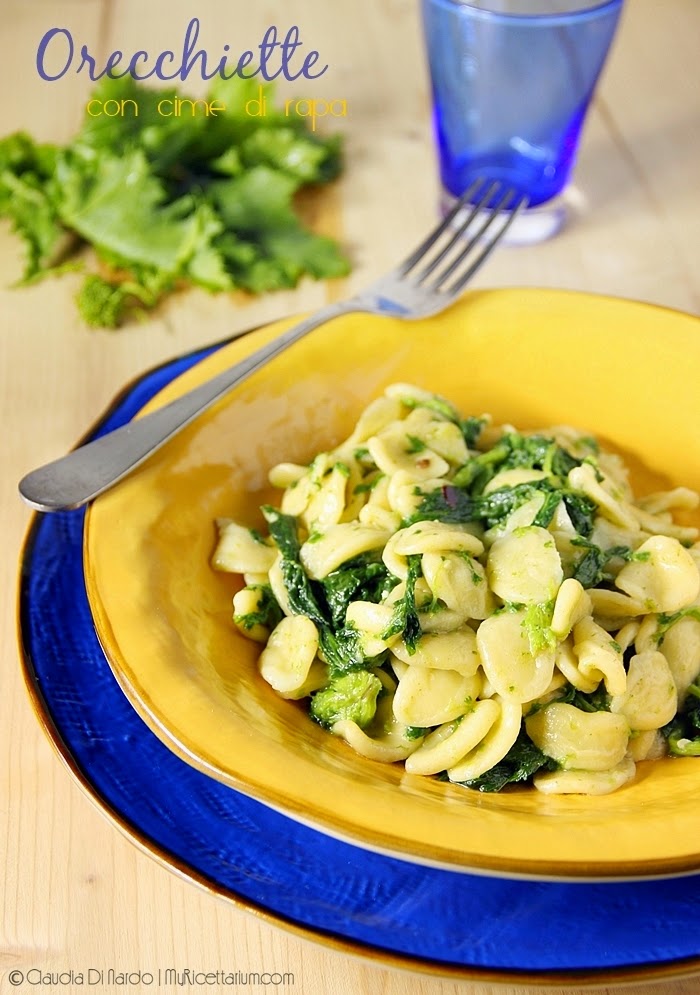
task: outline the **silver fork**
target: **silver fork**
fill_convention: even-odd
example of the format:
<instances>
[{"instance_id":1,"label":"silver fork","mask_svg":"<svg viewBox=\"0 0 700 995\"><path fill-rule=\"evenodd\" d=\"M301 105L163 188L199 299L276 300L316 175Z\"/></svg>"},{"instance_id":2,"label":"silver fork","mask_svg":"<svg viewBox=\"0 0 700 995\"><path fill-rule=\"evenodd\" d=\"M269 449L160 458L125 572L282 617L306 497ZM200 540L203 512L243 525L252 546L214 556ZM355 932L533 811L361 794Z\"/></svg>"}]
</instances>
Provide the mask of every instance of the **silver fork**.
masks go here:
<instances>
[{"instance_id":1,"label":"silver fork","mask_svg":"<svg viewBox=\"0 0 700 995\"><path fill-rule=\"evenodd\" d=\"M325 306L237 364L160 409L111 432L26 475L19 484L20 495L31 507L44 512L76 509L116 484L207 408L310 331L343 313L362 312L416 320L443 311L458 297L476 271L488 257L528 199L517 190L498 181L480 179L474 182L435 230L404 262L351 299Z\"/></svg>"}]
</instances>

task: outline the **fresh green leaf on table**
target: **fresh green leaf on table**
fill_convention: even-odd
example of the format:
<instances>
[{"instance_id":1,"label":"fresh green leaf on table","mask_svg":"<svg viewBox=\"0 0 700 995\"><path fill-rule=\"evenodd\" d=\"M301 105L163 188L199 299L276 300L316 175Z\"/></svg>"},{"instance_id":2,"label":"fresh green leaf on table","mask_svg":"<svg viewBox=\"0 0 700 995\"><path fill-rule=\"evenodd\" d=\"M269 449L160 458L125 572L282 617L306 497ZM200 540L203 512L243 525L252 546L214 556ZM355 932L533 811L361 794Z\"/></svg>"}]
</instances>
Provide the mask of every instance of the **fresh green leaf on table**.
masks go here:
<instances>
[{"instance_id":1,"label":"fresh green leaf on table","mask_svg":"<svg viewBox=\"0 0 700 995\"><path fill-rule=\"evenodd\" d=\"M182 95L174 89L148 89L129 78L101 80L90 99L136 102L138 115L126 104L124 113L113 117L86 115L79 134L65 147L39 144L23 132L0 141L0 216L7 216L27 246L25 280L58 270L59 249L72 239L74 248L91 245L106 270L88 274L77 299L86 323L114 328L136 312L150 309L178 283L190 282L213 292L240 288L252 293L294 287L305 274L318 279L346 275L349 263L333 240L313 233L301 223L293 199L301 187L326 183L341 171L339 138L325 138L309 131L305 122L275 107L273 86L240 79L216 80L205 99L227 109L206 116L200 103L194 116L187 102L180 116L166 113ZM267 113L260 116L248 115L245 107L262 96Z\"/></svg>"},{"instance_id":2,"label":"fresh green leaf on table","mask_svg":"<svg viewBox=\"0 0 700 995\"><path fill-rule=\"evenodd\" d=\"M190 259L201 240L208 240L224 227L207 209L207 225L197 218L197 207L191 199L167 203L162 185L149 169L146 158L140 150L133 150L120 157L105 152L95 159L74 154L61 156L57 166L57 181L61 191L59 211L62 222L117 264L127 267L131 264L150 266L172 276L180 272L183 263Z\"/></svg>"},{"instance_id":3,"label":"fresh green leaf on table","mask_svg":"<svg viewBox=\"0 0 700 995\"><path fill-rule=\"evenodd\" d=\"M215 181L210 188L210 196L226 228L221 250L229 273L236 284L254 292L295 286L304 271L320 279L341 276L347 271L347 264L334 242L303 228L294 211L292 198L301 181L265 165L256 165L238 177ZM254 255L243 262L230 252L227 236L232 230L251 248Z\"/></svg>"},{"instance_id":4,"label":"fresh green leaf on table","mask_svg":"<svg viewBox=\"0 0 700 995\"><path fill-rule=\"evenodd\" d=\"M65 234L64 230L58 218L51 194L52 177L55 169L56 153L54 147L38 145L25 133L18 132L0 141L0 215L9 218L15 231L23 238L26 247L25 280L34 277L49 261Z\"/></svg>"}]
</instances>

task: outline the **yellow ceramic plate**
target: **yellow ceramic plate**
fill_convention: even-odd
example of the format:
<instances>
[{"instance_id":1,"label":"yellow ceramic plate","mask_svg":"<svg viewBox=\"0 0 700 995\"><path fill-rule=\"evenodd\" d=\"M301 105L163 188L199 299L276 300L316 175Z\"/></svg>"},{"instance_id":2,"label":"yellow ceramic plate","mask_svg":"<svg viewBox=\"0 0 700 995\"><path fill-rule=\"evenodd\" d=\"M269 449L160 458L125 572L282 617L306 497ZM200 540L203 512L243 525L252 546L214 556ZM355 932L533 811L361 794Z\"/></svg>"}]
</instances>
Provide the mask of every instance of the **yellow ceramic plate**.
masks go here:
<instances>
[{"instance_id":1,"label":"yellow ceramic plate","mask_svg":"<svg viewBox=\"0 0 700 995\"><path fill-rule=\"evenodd\" d=\"M360 410L391 381L409 381L450 398L466 414L488 412L523 429L569 422L599 435L621 452L632 467L634 489L643 492L680 483L700 490L700 321L689 316L637 303L564 292L517 289L475 293L442 316L416 323L358 315L336 320L287 352L198 420L131 477L95 503L88 514L85 551L88 592L99 636L120 684L146 722L179 756L229 785L326 832L412 860L466 870L534 876L623 879L700 870L700 843L696 798L700 788L700 759L667 760L641 764L633 783L605 797L544 796L530 789L483 795L363 759L311 721L300 704L283 701L256 674L257 645L239 636L231 624L231 598L238 582L209 568L217 516L228 516L254 527L261 524L258 506L276 497L266 482L268 468L280 460L304 461L347 436ZM231 343L166 388L153 403L159 406L241 358L283 330L284 322Z\"/></svg>"}]
</instances>

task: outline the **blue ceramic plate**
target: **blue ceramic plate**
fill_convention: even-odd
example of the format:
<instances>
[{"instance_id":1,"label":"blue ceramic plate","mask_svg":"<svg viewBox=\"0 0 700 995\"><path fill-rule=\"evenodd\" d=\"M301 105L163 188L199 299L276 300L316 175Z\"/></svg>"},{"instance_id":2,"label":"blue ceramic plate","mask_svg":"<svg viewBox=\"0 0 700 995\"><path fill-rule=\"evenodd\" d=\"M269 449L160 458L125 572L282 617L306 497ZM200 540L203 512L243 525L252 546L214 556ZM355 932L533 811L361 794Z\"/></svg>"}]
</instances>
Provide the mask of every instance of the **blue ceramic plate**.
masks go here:
<instances>
[{"instance_id":1,"label":"blue ceramic plate","mask_svg":"<svg viewBox=\"0 0 700 995\"><path fill-rule=\"evenodd\" d=\"M428 868L359 849L303 826L193 769L168 750L137 716L117 684L96 638L84 587L82 560L83 516L81 511L35 517L23 553L20 596L20 627L25 675L34 707L53 744L76 778L103 810L135 842L179 873L278 925L341 950L366 955L378 963L471 980L560 985L679 976L700 970L700 876L632 883L576 884L506 880ZM129 420L163 386L213 350L205 350L177 360L149 373L118 398L95 432L97 436Z\"/></svg>"}]
</instances>

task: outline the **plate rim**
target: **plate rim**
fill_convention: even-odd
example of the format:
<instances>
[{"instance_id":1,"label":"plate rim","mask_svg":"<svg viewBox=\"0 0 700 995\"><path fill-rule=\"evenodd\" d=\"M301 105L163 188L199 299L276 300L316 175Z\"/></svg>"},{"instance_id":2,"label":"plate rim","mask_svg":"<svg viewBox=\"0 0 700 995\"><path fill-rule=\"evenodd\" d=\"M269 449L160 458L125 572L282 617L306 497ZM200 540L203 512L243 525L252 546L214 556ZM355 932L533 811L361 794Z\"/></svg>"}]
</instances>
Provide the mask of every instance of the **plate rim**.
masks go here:
<instances>
[{"instance_id":1,"label":"plate rim","mask_svg":"<svg viewBox=\"0 0 700 995\"><path fill-rule=\"evenodd\" d=\"M527 986L596 988L619 982L631 983L695 977L700 971L700 955L642 965L561 970L543 972L484 968L475 965L465 966L391 951L321 929L308 927L247 898L194 869L138 827L134 821L105 798L76 757L71 747L61 733L42 690L42 683L24 635L26 613L30 608L25 588L29 576L35 540L45 513L33 512L20 549L16 604L16 622L21 671L32 710L57 756L96 809L132 843L162 866L187 881L276 927L300 938L372 963L382 969L393 968L410 973L416 971L428 976L483 983L521 984ZM227 344L227 339L177 355L151 367L129 380L117 393L79 440L78 445L92 437L138 386L158 371L165 370L176 362L204 355Z\"/></svg>"}]
</instances>

